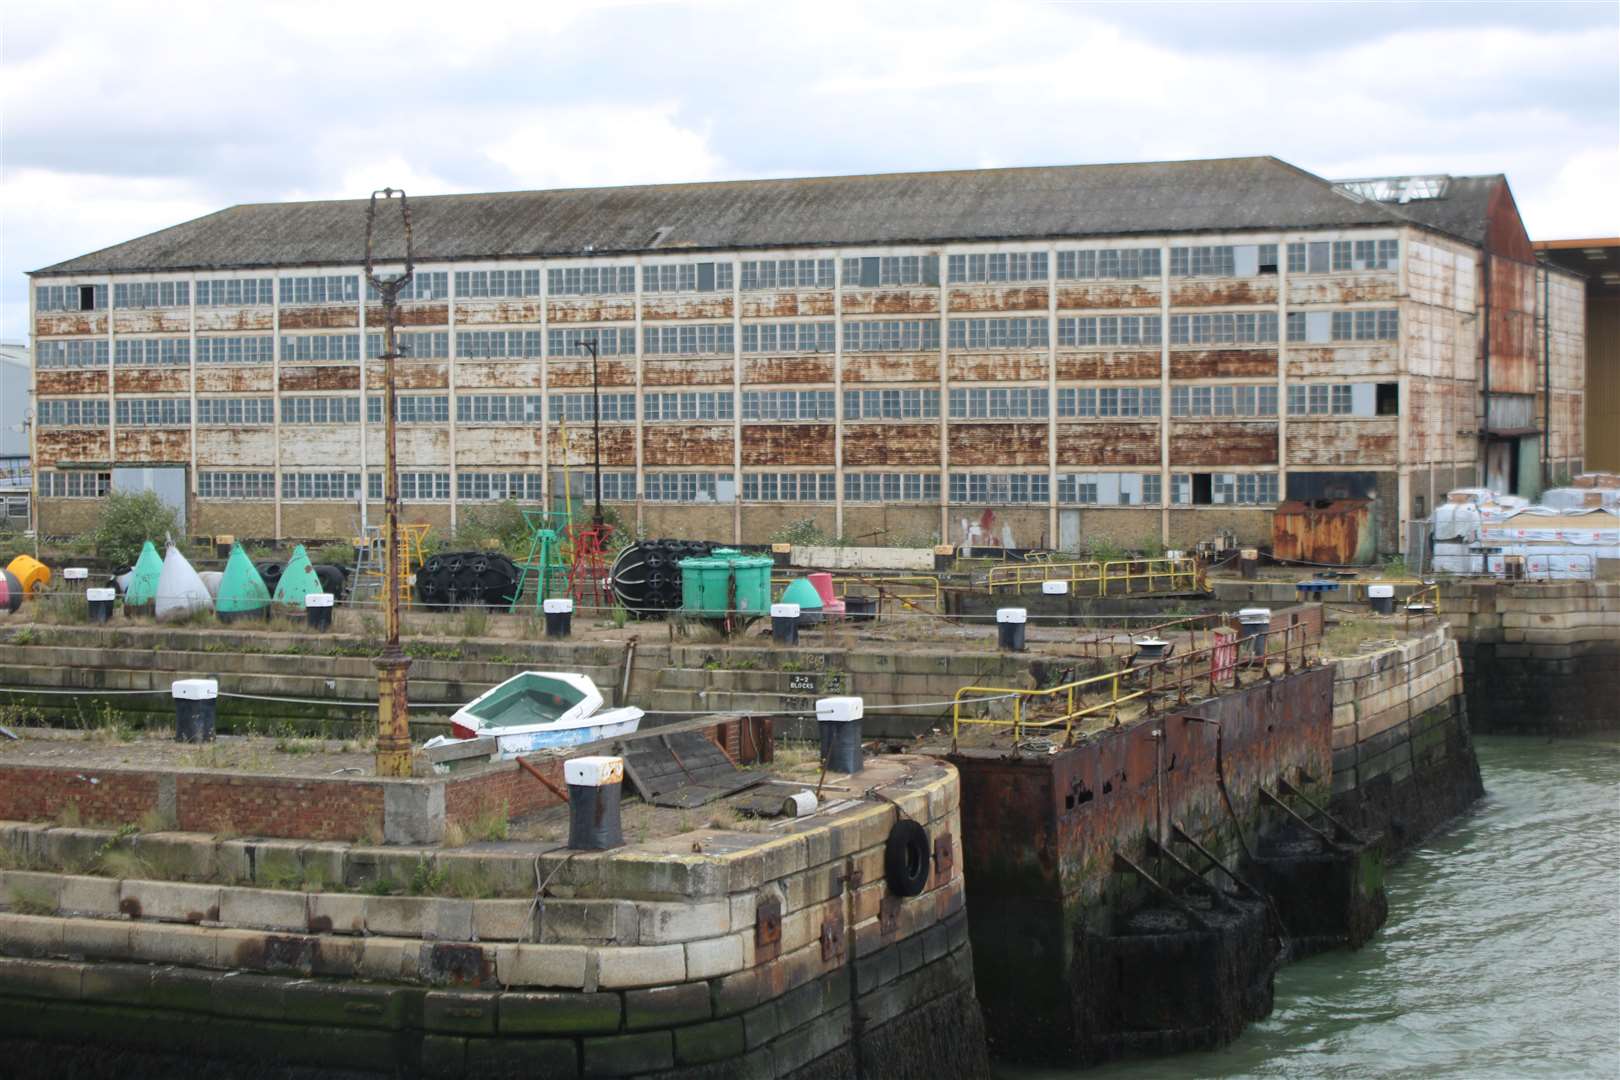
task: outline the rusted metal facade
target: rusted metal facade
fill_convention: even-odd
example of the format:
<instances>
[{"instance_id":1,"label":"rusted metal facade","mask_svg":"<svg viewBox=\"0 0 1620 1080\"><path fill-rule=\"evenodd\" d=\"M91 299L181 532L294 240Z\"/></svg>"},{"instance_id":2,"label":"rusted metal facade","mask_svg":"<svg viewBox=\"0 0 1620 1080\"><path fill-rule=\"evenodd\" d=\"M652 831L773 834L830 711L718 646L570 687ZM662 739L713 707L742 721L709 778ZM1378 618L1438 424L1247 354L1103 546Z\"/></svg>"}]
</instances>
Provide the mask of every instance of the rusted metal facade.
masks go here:
<instances>
[{"instance_id":1,"label":"rusted metal facade","mask_svg":"<svg viewBox=\"0 0 1620 1080\"><path fill-rule=\"evenodd\" d=\"M753 523L815 518L842 533L877 509L903 506L932 533L957 542L988 514L1020 523L1015 545L1058 544L1063 508L1112 507L1141 518L1132 534L1178 543L1227 526L1265 543L1275 500L1288 497L1290 475L1353 468L1388 474L1399 502L1380 550L1401 546L1404 519L1480 470L1485 368L1495 393L1537 393L1537 279L1508 243L1495 255L1438 227L1374 205L1354 225L1221 228L1218 220L1122 236L1083 233L990 239L863 243L853 234L821 244L645 248L604 253L421 258L418 273L443 275L441 292L400 302L400 328L431 343L398 363L399 392L428 404L400 418L400 466L425 478L404 492L407 517L453 525L470 508L515 489L529 500L559 487L559 468L589 472L588 421L556 422L567 395L590 395L591 365L567 333L618 334L597 365L601 391L630 402L601 425L607 500L643 527L750 542L767 538ZM285 536L316 519L347 535L359 525L356 505L309 506L297 472L341 471L363 479L378 467L377 428L378 362L365 358L382 316L375 301L283 302L288 278L359 275L359 262L273 262L244 247L234 269L130 269L102 272L52 268L34 274L35 398L107 401L114 414L99 428L39 426L36 458L44 472L167 463L189 469L194 531L235 531L243 519ZM40 289L184 283L191 301L168 308L65 311L39 305ZM121 426L114 407L124 399L185 398L191 420L169 429ZM197 303L198 287L243 276L277 279L269 302L234 307ZM197 419L206 399L277 398L270 422L228 426ZM1397 252L1386 262L1339 269L1305 260L1307 248L1382 244ZM957 259L1042 259L1024 280L957 280ZM554 273L625 271L629 289L603 296L552 291ZM748 267L785 260L831 264L812 284L760 284ZM190 360L170 366L123 362L119 346L183 339ZM39 363L40 346L103 343L109 360L90 367ZM199 363L199 346L264 338L267 359ZM744 345L782 326L831 326L810 349ZM309 359L292 354L301 339L358 337L360 357ZM1153 272L1117 279L1072 270L1150 252ZM288 419L293 398L358 399L358 419L322 405L309 422ZM1191 251L1269 250L1263 265L1181 263ZM648 276L696 262L713 278L650 288ZM463 283L501 273L534 281L512 297ZM466 399L540 400L493 421ZM199 473L268 475L234 496ZM1271 333L1236 337L1220 317L1275 320ZM1579 384L1563 388L1558 416L1579 412ZM1359 332L1382 312L1399 327L1379 336ZM42 528L51 532L54 496L40 499ZM1122 411L1151 392L1157 412ZM879 324L894 331L876 344L859 336ZM648 347L649 336L667 332L675 350ZM1096 493L1127 489L1138 494L1110 504ZM1009 320L1028 337L997 338ZM1257 391L1270 409L1243 411Z\"/></svg>"}]
</instances>

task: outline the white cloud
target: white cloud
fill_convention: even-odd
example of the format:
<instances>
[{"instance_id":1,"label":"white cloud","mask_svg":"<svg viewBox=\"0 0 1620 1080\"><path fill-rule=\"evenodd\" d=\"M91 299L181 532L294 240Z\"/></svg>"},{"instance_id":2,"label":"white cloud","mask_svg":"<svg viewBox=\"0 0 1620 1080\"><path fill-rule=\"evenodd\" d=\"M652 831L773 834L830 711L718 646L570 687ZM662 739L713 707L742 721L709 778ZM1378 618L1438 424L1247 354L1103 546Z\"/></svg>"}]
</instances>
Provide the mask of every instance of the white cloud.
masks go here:
<instances>
[{"instance_id":1,"label":"white cloud","mask_svg":"<svg viewBox=\"0 0 1620 1080\"><path fill-rule=\"evenodd\" d=\"M510 119L510 134L487 146L485 155L508 172L512 186L525 189L568 186L572 187L703 180L720 176L723 162L710 146L707 134L682 125L677 118L678 106L674 101L642 106L596 105L532 109Z\"/></svg>"}]
</instances>

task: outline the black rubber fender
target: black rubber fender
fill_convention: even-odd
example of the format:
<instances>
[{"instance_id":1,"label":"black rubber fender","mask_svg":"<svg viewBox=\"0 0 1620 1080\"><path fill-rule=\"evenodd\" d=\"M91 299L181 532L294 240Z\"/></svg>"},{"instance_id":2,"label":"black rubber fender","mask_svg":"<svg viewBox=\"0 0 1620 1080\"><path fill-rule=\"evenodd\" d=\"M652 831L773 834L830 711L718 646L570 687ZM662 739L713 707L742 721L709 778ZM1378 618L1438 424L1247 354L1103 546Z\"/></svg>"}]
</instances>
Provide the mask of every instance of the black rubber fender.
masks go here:
<instances>
[{"instance_id":1,"label":"black rubber fender","mask_svg":"<svg viewBox=\"0 0 1620 1080\"><path fill-rule=\"evenodd\" d=\"M893 826L886 841L884 855L885 877L890 890L895 896L910 897L918 895L925 889L931 873L931 856L927 831L923 826L910 819L902 819Z\"/></svg>"}]
</instances>

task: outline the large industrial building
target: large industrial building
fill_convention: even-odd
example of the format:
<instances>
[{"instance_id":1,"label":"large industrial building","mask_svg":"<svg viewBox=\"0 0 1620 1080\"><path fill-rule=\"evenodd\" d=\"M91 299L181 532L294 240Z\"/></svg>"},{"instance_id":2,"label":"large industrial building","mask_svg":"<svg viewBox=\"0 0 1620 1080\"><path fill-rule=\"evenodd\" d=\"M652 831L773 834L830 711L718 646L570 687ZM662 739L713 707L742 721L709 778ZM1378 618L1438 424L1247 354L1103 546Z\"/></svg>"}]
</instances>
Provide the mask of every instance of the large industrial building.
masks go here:
<instances>
[{"instance_id":1,"label":"large industrial building","mask_svg":"<svg viewBox=\"0 0 1620 1080\"><path fill-rule=\"evenodd\" d=\"M860 543L980 542L1072 548L1087 540L1182 547L1229 530L1241 541L1266 541L1280 499L1371 498L1378 549L1392 553L1450 487L1482 483L1523 494L1582 464L1584 281L1536 259L1504 177L1412 177L1336 182L1266 158L1009 169L412 198L417 269L404 301L398 444L405 518L452 530L470 509L508 498L534 502L559 492L566 467L575 497L591 489L593 342L599 351L602 497L647 534L758 541L800 519ZM376 521L382 487L381 310L363 280L365 201L241 205L32 273L39 526L47 534L75 533L95 517L97 496L117 486L154 486L182 505L190 532L273 538L354 535L364 494ZM398 271L403 236L392 206L379 220L379 271Z\"/></svg>"}]
</instances>

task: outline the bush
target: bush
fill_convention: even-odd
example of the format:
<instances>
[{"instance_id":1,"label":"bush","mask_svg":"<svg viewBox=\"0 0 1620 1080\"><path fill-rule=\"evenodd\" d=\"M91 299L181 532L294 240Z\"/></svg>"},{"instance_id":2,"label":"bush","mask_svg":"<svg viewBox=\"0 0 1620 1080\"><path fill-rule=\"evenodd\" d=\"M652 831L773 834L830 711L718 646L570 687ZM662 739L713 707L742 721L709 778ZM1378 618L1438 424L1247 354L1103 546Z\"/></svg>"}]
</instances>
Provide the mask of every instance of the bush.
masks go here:
<instances>
[{"instance_id":1,"label":"bush","mask_svg":"<svg viewBox=\"0 0 1620 1080\"><path fill-rule=\"evenodd\" d=\"M100 517L91 534L95 555L117 566L133 564L138 557L144 542L151 541L161 549L166 539L179 531L176 511L162 503L155 493L147 491L134 494L114 492L105 497Z\"/></svg>"},{"instance_id":2,"label":"bush","mask_svg":"<svg viewBox=\"0 0 1620 1080\"><path fill-rule=\"evenodd\" d=\"M842 539L831 536L821 529L813 518L805 518L792 521L770 534L769 539L770 543L785 543L804 546L818 546L841 545Z\"/></svg>"},{"instance_id":3,"label":"bush","mask_svg":"<svg viewBox=\"0 0 1620 1080\"><path fill-rule=\"evenodd\" d=\"M530 533L518 504L511 500L492 506L468 509L461 514L453 542L452 550L486 550L492 541L494 546L514 559L526 557Z\"/></svg>"}]
</instances>

